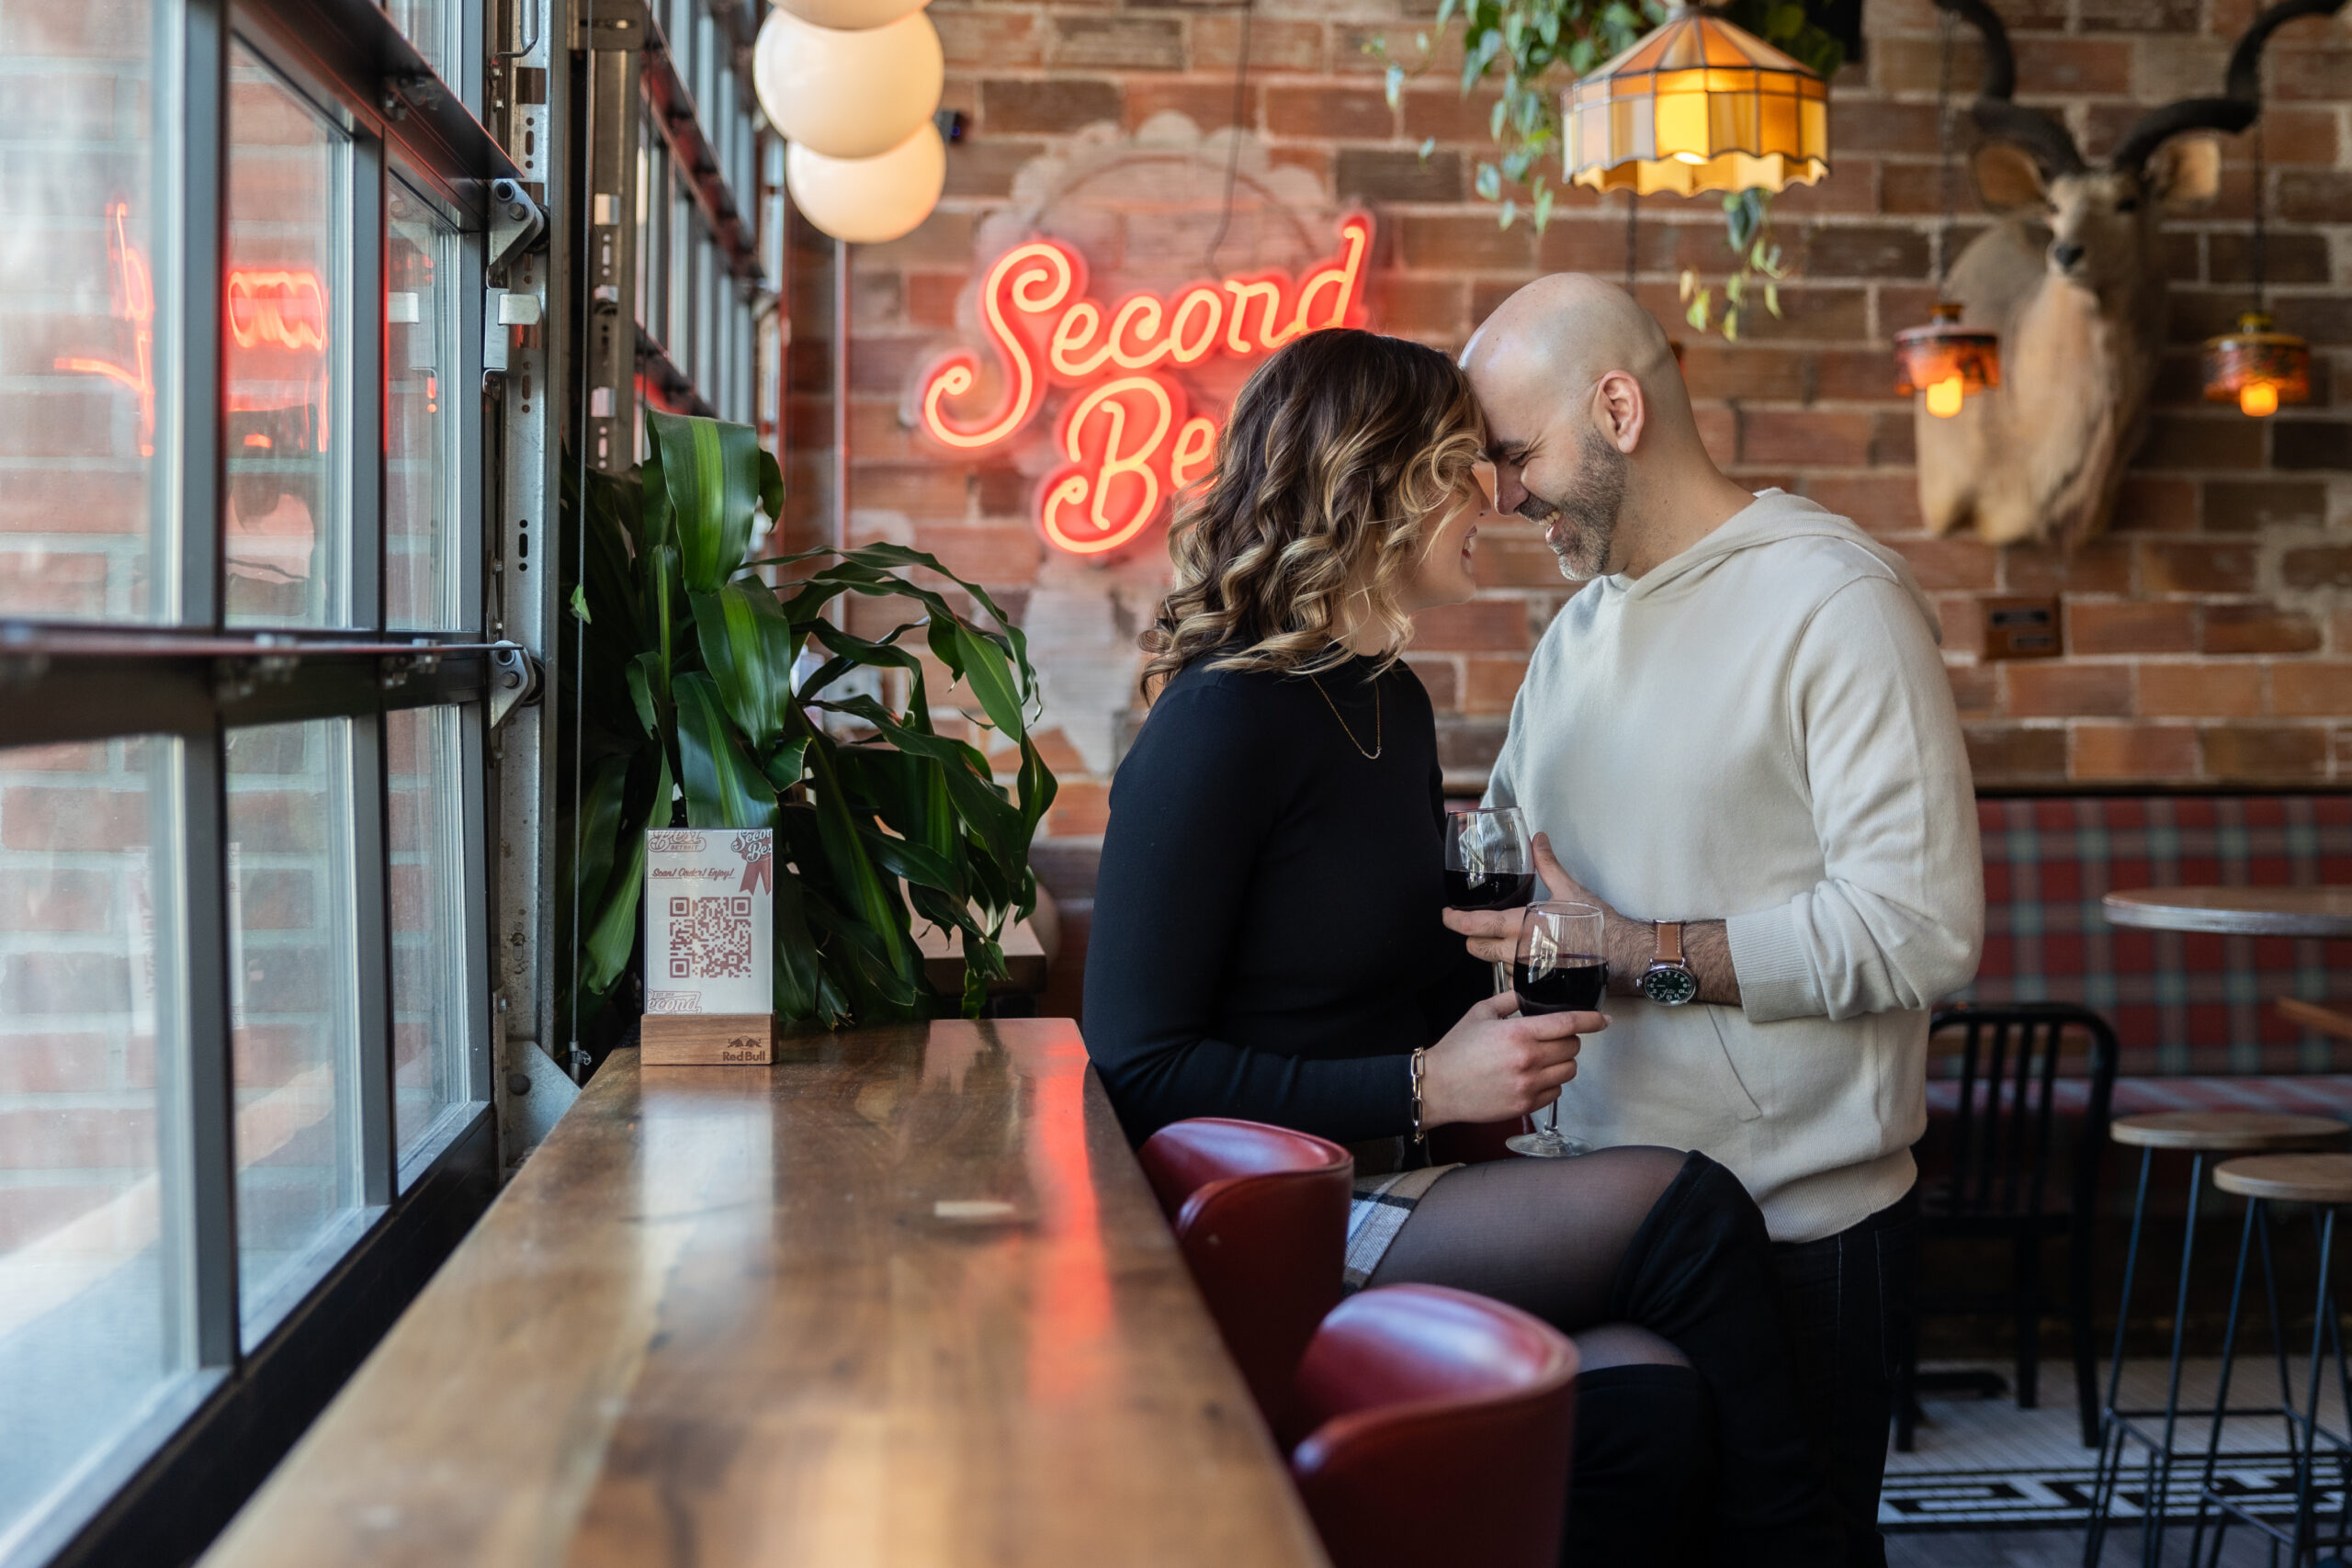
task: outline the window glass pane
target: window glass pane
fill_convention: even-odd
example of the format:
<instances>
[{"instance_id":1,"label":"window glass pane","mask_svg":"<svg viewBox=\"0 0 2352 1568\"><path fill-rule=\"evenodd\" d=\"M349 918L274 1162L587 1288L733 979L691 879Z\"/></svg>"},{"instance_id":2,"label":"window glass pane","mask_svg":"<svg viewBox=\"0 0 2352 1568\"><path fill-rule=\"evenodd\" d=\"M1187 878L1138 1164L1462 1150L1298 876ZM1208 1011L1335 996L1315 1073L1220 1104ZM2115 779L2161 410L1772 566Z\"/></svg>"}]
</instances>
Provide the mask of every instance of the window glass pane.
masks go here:
<instances>
[{"instance_id":1,"label":"window glass pane","mask_svg":"<svg viewBox=\"0 0 2352 1568\"><path fill-rule=\"evenodd\" d=\"M453 68L455 61L455 28L461 6L456 0L382 0L386 13L438 76L454 86L458 82Z\"/></svg>"},{"instance_id":2,"label":"window glass pane","mask_svg":"<svg viewBox=\"0 0 2352 1568\"><path fill-rule=\"evenodd\" d=\"M422 197L395 180L388 185L388 305L386 446L386 610L388 626L396 629L452 630L471 622L458 603L460 536L456 457L460 324L458 233Z\"/></svg>"},{"instance_id":3,"label":"window glass pane","mask_svg":"<svg viewBox=\"0 0 2352 1568\"><path fill-rule=\"evenodd\" d=\"M348 720L336 718L231 731L227 750L233 1078L235 1088L239 1278L246 1340L255 1341L344 1249L358 1208L352 861Z\"/></svg>"},{"instance_id":4,"label":"window glass pane","mask_svg":"<svg viewBox=\"0 0 2352 1568\"><path fill-rule=\"evenodd\" d=\"M448 1109L469 1101L469 975L465 917L468 874L464 857L462 712L458 706L395 710L385 715L390 815L393 1028L397 1145L403 1156L424 1139Z\"/></svg>"},{"instance_id":5,"label":"window glass pane","mask_svg":"<svg viewBox=\"0 0 2352 1568\"><path fill-rule=\"evenodd\" d=\"M156 431L155 339L173 329L158 316L153 274L151 121L154 26L147 0L17 0L6 8L6 49L0 49L0 153L8 174L0 183L0 614L74 620L160 618L172 613L168 550L156 532L168 511L151 504L150 483Z\"/></svg>"},{"instance_id":6,"label":"window glass pane","mask_svg":"<svg viewBox=\"0 0 2352 1568\"><path fill-rule=\"evenodd\" d=\"M228 617L242 625L347 626L348 488L342 451L347 404L344 323L349 227L348 175L345 140L240 41L231 59L227 388L228 510L225 535Z\"/></svg>"},{"instance_id":7,"label":"window glass pane","mask_svg":"<svg viewBox=\"0 0 2352 1568\"><path fill-rule=\"evenodd\" d=\"M164 1247L157 1043L158 889L167 889L170 742L133 739L0 750L0 1431L14 1435L0 1443L0 1546L49 1492L126 1428L184 1365L176 1278Z\"/></svg>"}]
</instances>

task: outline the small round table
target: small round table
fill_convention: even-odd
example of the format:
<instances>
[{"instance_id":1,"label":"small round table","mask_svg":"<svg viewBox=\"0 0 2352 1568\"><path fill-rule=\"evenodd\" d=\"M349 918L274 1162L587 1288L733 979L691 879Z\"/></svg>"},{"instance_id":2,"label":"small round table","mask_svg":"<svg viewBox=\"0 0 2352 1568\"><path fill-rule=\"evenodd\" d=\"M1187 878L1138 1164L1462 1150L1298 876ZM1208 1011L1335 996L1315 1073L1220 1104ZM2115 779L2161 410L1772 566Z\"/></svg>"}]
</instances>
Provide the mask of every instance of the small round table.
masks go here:
<instances>
[{"instance_id":1,"label":"small round table","mask_svg":"<svg viewBox=\"0 0 2352 1568\"><path fill-rule=\"evenodd\" d=\"M2352 938L2352 886L2295 887L2200 887L2137 888L2107 894L2102 901L2107 919L2120 925L2162 930L2258 936Z\"/></svg>"}]
</instances>

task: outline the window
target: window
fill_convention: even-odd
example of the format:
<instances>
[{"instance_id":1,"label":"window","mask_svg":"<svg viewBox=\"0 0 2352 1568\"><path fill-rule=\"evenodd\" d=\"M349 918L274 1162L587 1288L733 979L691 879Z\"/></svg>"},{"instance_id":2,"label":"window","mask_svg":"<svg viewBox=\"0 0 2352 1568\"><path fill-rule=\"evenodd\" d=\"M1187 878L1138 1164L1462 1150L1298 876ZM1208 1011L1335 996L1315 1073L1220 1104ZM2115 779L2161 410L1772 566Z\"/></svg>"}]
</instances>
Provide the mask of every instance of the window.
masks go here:
<instances>
[{"instance_id":1,"label":"window","mask_svg":"<svg viewBox=\"0 0 2352 1568\"><path fill-rule=\"evenodd\" d=\"M312 1367L300 1338L338 1314L297 1310L366 1272L338 1267L402 1226L440 1231L451 1182L478 1196L490 1183L487 790L482 319L487 131L458 134L480 91L482 6L434 0L242 0L193 26L183 0L6 0L0 92L0 637L13 655L0 720L0 1560L41 1560L64 1543L193 1416L209 1421L271 1367ZM453 88L427 110L386 121L378 80L335 81L302 37L334 8L356 36L397 25Z\"/></svg>"}]
</instances>

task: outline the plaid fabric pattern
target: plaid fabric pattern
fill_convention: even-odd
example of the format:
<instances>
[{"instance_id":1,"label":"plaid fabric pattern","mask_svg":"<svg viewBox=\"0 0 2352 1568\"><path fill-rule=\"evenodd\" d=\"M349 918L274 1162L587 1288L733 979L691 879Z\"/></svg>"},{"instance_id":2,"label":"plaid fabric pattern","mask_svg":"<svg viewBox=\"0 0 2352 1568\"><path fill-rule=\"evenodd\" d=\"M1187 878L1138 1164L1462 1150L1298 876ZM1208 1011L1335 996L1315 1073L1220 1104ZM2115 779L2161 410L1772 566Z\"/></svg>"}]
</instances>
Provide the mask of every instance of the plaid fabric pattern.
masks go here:
<instances>
[{"instance_id":1,"label":"plaid fabric pattern","mask_svg":"<svg viewBox=\"0 0 2352 1568\"><path fill-rule=\"evenodd\" d=\"M2109 890L2169 886L2289 886L2352 884L2352 795L1991 798L1979 802L1987 899L1986 938L1977 980L1954 998L1986 1002L2067 1000L2098 1010L2118 1031L2121 1078L2324 1074L2352 1067L2352 1049L2292 1026L2270 1004L2282 995L2352 1006L2352 943L2134 930L2109 923L2099 902Z\"/></svg>"},{"instance_id":2,"label":"plaid fabric pattern","mask_svg":"<svg viewBox=\"0 0 2352 1568\"><path fill-rule=\"evenodd\" d=\"M1343 1290L1348 1293L1363 1289L1426 1191L1458 1164L1449 1164L1355 1178L1344 1254Z\"/></svg>"},{"instance_id":3,"label":"plaid fabric pattern","mask_svg":"<svg viewBox=\"0 0 2352 1568\"><path fill-rule=\"evenodd\" d=\"M2352 1114L2352 1074L2309 1074L2262 1077L2149 1077L2119 1080L2112 1090L2111 1113L2117 1117L2171 1111L2246 1111L2342 1117ZM2061 1116L2077 1121L2087 1111L2088 1081L2061 1078L2053 1086L2054 1101ZM1931 1080L1927 1086L1927 1103L1931 1119L1951 1120L1958 1114L1960 1084L1954 1080Z\"/></svg>"}]
</instances>

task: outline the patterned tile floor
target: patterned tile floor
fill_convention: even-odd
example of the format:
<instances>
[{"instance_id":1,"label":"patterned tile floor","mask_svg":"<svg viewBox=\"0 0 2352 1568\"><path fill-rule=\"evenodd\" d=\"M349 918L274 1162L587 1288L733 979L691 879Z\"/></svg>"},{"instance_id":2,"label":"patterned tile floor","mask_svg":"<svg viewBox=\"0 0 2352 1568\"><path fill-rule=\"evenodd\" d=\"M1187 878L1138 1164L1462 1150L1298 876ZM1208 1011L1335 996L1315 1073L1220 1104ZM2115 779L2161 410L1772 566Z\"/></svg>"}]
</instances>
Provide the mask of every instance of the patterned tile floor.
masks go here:
<instances>
[{"instance_id":1,"label":"patterned tile floor","mask_svg":"<svg viewBox=\"0 0 2352 1568\"><path fill-rule=\"evenodd\" d=\"M2042 1562L2079 1563L2098 1455L2079 1442L2068 1367L2044 1365L2042 1408L2020 1412L2008 1399L1931 1398L1912 1454L1890 1453L1880 1521L1890 1537L1890 1563L1913 1568L1949 1563L1953 1568L2030 1568ZM2246 1414L2224 1423L2217 1478L2258 1515L2284 1518L2291 1510L2291 1472L2281 1461L2287 1444L2282 1422ZM2113 1508L2109 1562L2136 1558L2145 1498L2145 1450L2135 1450ZM2177 1468L2165 1514L2178 1520L2194 1515L2196 1479L2210 1424L2201 1420L2181 1424L2180 1448L2196 1457ZM2233 1388L2233 1407L2243 1410L2277 1390L2276 1372L2268 1359L2241 1358ZM2154 1361L2126 1363L2122 1398L2128 1405L2158 1406L2163 1403L2165 1367ZM2211 1401L2219 1360L2202 1359L2185 1366L2181 1406L2189 1410ZM2233 1530L2222 1564L2267 1561L2255 1531ZM2323 1419L2338 1432L2345 1430L2341 1399L2331 1390L2323 1402ZM2167 1531L2167 1562L2185 1555L2188 1535ZM2341 1507L2342 1493L2333 1487L2323 1493L2323 1508ZM2300 1394L2304 1372L2301 1361L2290 1364Z\"/></svg>"}]
</instances>

